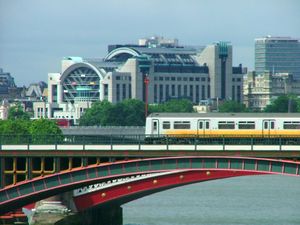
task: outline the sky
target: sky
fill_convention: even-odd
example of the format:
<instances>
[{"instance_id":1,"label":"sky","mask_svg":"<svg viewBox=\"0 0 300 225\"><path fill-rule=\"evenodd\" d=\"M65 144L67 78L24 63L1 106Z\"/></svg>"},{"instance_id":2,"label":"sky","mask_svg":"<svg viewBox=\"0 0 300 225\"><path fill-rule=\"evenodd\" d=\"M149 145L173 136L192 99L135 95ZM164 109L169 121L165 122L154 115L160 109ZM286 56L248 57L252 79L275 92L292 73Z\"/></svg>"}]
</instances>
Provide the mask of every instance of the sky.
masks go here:
<instances>
[{"instance_id":1,"label":"sky","mask_svg":"<svg viewBox=\"0 0 300 225\"><path fill-rule=\"evenodd\" d=\"M294 0L175 0L82 0L0 0L0 68L12 75L15 79L15 83L19 86L41 81L47 81L48 72L61 72L61 59L66 56L80 56L86 58L102 58L106 56L108 44L120 44L137 43L138 39L155 35L178 39L181 45L191 45L204 46L217 41L229 41L233 46L233 65L236 66L241 63L250 70L254 70L254 39L268 35L277 36L289 36L300 39L300 0Z\"/></svg>"}]
</instances>

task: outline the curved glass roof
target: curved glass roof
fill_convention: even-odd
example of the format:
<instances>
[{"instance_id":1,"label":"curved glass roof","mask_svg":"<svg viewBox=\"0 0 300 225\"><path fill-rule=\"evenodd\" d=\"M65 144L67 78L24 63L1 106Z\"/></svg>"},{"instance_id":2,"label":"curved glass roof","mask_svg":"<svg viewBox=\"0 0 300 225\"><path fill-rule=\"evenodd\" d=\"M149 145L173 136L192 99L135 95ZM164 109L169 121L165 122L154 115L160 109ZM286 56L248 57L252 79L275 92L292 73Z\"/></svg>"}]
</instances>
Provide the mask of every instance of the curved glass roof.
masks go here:
<instances>
[{"instance_id":1,"label":"curved glass roof","mask_svg":"<svg viewBox=\"0 0 300 225\"><path fill-rule=\"evenodd\" d=\"M154 64L174 64L193 65L197 64L193 57L204 49L204 47L174 47L170 48L162 47L153 47L151 48L143 46L135 46L125 45L112 50L105 59L106 61L121 62L125 62L129 58L136 56L140 56L144 55L153 60Z\"/></svg>"}]
</instances>

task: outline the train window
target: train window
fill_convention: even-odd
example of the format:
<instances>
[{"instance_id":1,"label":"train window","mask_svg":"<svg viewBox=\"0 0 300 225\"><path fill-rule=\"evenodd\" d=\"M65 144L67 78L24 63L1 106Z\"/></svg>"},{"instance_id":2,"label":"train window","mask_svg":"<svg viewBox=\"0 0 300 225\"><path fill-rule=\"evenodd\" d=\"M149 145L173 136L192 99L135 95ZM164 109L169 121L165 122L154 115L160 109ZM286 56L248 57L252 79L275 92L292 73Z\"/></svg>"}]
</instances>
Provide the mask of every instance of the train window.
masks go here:
<instances>
[{"instance_id":1,"label":"train window","mask_svg":"<svg viewBox=\"0 0 300 225\"><path fill-rule=\"evenodd\" d=\"M234 121L219 121L218 124L218 129L235 129L235 126Z\"/></svg>"},{"instance_id":2,"label":"train window","mask_svg":"<svg viewBox=\"0 0 300 225\"><path fill-rule=\"evenodd\" d=\"M175 121L174 124L174 129L190 129L190 121Z\"/></svg>"},{"instance_id":3,"label":"train window","mask_svg":"<svg viewBox=\"0 0 300 225\"><path fill-rule=\"evenodd\" d=\"M300 121L285 121L283 127L283 129L300 129Z\"/></svg>"},{"instance_id":4,"label":"train window","mask_svg":"<svg viewBox=\"0 0 300 225\"><path fill-rule=\"evenodd\" d=\"M271 124L270 129L274 129L275 125L275 123L276 122L272 121L270 122L270 126Z\"/></svg>"},{"instance_id":5,"label":"train window","mask_svg":"<svg viewBox=\"0 0 300 225\"><path fill-rule=\"evenodd\" d=\"M268 129L268 122L265 121L264 124L264 129Z\"/></svg>"},{"instance_id":6,"label":"train window","mask_svg":"<svg viewBox=\"0 0 300 225\"><path fill-rule=\"evenodd\" d=\"M205 129L209 129L209 122L207 121L200 121L199 124L199 129L204 129L204 127L205 125Z\"/></svg>"},{"instance_id":7,"label":"train window","mask_svg":"<svg viewBox=\"0 0 300 225\"><path fill-rule=\"evenodd\" d=\"M203 122L199 122L199 129L203 129Z\"/></svg>"},{"instance_id":8,"label":"train window","mask_svg":"<svg viewBox=\"0 0 300 225\"><path fill-rule=\"evenodd\" d=\"M163 129L170 129L170 122L168 121L164 121L163 124Z\"/></svg>"},{"instance_id":9,"label":"train window","mask_svg":"<svg viewBox=\"0 0 300 225\"><path fill-rule=\"evenodd\" d=\"M255 129L255 122L253 121L239 121L238 124L238 129Z\"/></svg>"},{"instance_id":10,"label":"train window","mask_svg":"<svg viewBox=\"0 0 300 225\"><path fill-rule=\"evenodd\" d=\"M156 131L157 129L157 121L154 121L153 124L153 130Z\"/></svg>"}]
</instances>

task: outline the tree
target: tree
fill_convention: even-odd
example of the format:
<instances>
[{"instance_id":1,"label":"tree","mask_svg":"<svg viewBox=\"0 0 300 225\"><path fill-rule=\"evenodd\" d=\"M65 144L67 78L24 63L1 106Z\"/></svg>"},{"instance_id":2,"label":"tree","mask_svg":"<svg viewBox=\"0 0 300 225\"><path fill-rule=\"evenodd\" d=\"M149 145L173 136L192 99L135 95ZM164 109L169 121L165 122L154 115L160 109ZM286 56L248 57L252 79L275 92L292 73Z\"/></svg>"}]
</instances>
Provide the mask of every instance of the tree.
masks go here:
<instances>
[{"instance_id":1,"label":"tree","mask_svg":"<svg viewBox=\"0 0 300 225\"><path fill-rule=\"evenodd\" d=\"M1 121L0 125L1 139L2 137L1 143L14 144L29 143L30 139L30 135L29 128L30 121L28 120L24 120L18 119L14 120L8 119L9 120Z\"/></svg>"},{"instance_id":2,"label":"tree","mask_svg":"<svg viewBox=\"0 0 300 225\"><path fill-rule=\"evenodd\" d=\"M300 106L299 101L296 96L290 95L281 95L273 101L269 105L268 104L264 110L264 112L283 112L281 113L288 112L297 112L299 107Z\"/></svg>"},{"instance_id":3,"label":"tree","mask_svg":"<svg viewBox=\"0 0 300 225\"><path fill-rule=\"evenodd\" d=\"M144 126L145 122L145 106L144 102L136 99L129 99L125 100L121 103L124 109L125 110L123 110L126 123L124 123L128 126Z\"/></svg>"},{"instance_id":4,"label":"tree","mask_svg":"<svg viewBox=\"0 0 300 225\"><path fill-rule=\"evenodd\" d=\"M180 112L194 112L193 105L191 101L184 99L180 99L182 100L171 100L162 104L154 105L150 105L149 110L151 113L156 112L175 112L173 113Z\"/></svg>"},{"instance_id":5,"label":"tree","mask_svg":"<svg viewBox=\"0 0 300 225\"><path fill-rule=\"evenodd\" d=\"M8 119L12 119L13 120L18 119L29 120L30 118L30 117L29 113L23 111L22 105L18 104L17 105L10 107L8 111Z\"/></svg>"},{"instance_id":6,"label":"tree","mask_svg":"<svg viewBox=\"0 0 300 225\"><path fill-rule=\"evenodd\" d=\"M93 104L91 108L86 110L86 111L82 116L79 124L82 126L90 126L94 125L109 126L141 126L145 125L145 102L135 99L128 99L114 105L107 101L97 102ZM187 100L172 100L163 104L149 106L149 112L193 112L193 106L191 102Z\"/></svg>"},{"instance_id":7,"label":"tree","mask_svg":"<svg viewBox=\"0 0 300 225\"><path fill-rule=\"evenodd\" d=\"M247 112L247 109L244 104L239 103L235 101L231 101L233 100L229 101L226 101L222 104L219 106L219 112Z\"/></svg>"},{"instance_id":8,"label":"tree","mask_svg":"<svg viewBox=\"0 0 300 225\"><path fill-rule=\"evenodd\" d=\"M114 105L107 101L97 102L93 104L91 108L86 110L86 111L80 120L80 125L83 126L99 125L106 126L141 126L145 124L144 111L144 104L142 101L134 99L128 99Z\"/></svg>"},{"instance_id":9,"label":"tree","mask_svg":"<svg viewBox=\"0 0 300 225\"><path fill-rule=\"evenodd\" d=\"M100 102L97 102L93 103L91 108L87 109L80 119L79 125L84 126L102 125L104 126L108 123L111 109L112 109L113 105L109 102L105 100Z\"/></svg>"},{"instance_id":10,"label":"tree","mask_svg":"<svg viewBox=\"0 0 300 225\"><path fill-rule=\"evenodd\" d=\"M55 122L55 121L44 119L39 119L31 122L29 129L31 135L32 141L32 143L37 144L53 144L61 142L63 139L63 135L61 130Z\"/></svg>"}]
</instances>

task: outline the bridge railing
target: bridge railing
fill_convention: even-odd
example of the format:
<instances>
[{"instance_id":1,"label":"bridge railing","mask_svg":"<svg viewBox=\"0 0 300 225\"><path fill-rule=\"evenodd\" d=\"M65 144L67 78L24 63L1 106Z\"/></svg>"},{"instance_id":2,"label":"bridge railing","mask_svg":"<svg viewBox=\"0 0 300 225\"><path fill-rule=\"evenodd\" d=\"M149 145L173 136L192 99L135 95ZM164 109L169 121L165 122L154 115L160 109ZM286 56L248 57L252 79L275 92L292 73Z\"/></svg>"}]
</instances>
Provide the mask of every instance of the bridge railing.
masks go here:
<instances>
[{"instance_id":1,"label":"bridge railing","mask_svg":"<svg viewBox=\"0 0 300 225\"><path fill-rule=\"evenodd\" d=\"M176 145L230 145L249 145L253 146L258 145L274 145L278 146L291 145L300 145L300 138L296 137L267 136L263 137L250 135L241 137L239 136L209 136L187 135L183 136L167 135L154 135L150 136L140 135L112 135L109 134L105 135L39 135L33 137L29 135L0 135L0 148L4 145L142 145Z\"/></svg>"}]
</instances>

